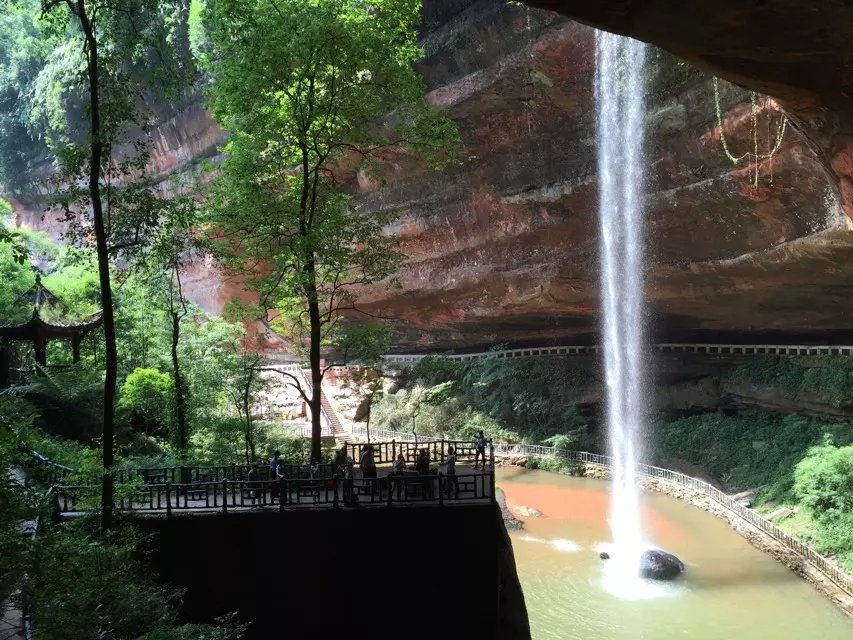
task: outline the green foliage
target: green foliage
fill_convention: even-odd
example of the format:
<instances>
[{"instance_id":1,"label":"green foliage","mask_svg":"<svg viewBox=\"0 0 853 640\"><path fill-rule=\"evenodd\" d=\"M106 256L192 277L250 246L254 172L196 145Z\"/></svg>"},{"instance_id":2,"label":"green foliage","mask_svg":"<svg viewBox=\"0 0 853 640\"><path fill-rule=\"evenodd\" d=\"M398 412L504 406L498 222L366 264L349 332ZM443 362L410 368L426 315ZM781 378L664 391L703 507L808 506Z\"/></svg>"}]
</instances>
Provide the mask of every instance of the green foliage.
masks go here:
<instances>
[{"instance_id":1,"label":"green foliage","mask_svg":"<svg viewBox=\"0 0 853 640\"><path fill-rule=\"evenodd\" d=\"M403 371L404 379L416 381L421 381L423 384L431 386L443 382L450 382L458 380L461 374L462 368L458 362L444 357L428 356L415 363L415 365L408 369Z\"/></svg>"},{"instance_id":2,"label":"green foliage","mask_svg":"<svg viewBox=\"0 0 853 640\"><path fill-rule=\"evenodd\" d=\"M177 610L180 594L157 583L150 569L138 556L150 543L131 527L121 527L105 538L96 538L91 534L92 523L87 520L78 520L41 533L33 539L27 553L28 572L21 586L21 597L27 602L35 622L34 637L49 640L62 638L71 640L107 637L116 639L189 637L226 639L238 637L241 629L200 625L186 627L177 624Z\"/></svg>"},{"instance_id":3,"label":"green foliage","mask_svg":"<svg viewBox=\"0 0 853 640\"><path fill-rule=\"evenodd\" d=\"M797 464L794 471L794 493L811 516L816 526L819 546L822 551L838 556L841 563L848 567L853 567L853 445L838 447L833 445L830 438L822 444L810 449L806 457Z\"/></svg>"},{"instance_id":4,"label":"green foliage","mask_svg":"<svg viewBox=\"0 0 853 640\"><path fill-rule=\"evenodd\" d=\"M795 359L779 357L759 357L751 358L733 369L727 376L729 382L772 387L791 393L795 398L806 395L816 396L824 402L834 407L844 407L853 404L853 376L851 371L849 358L826 356L812 356Z\"/></svg>"},{"instance_id":5,"label":"green foliage","mask_svg":"<svg viewBox=\"0 0 853 640\"><path fill-rule=\"evenodd\" d=\"M536 469L573 476L584 476L584 467L583 463L578 463L559 456L528 456L527 460L526 467L532 469Z\"/></svg>"},{"instance_id":6,"label":"green foliage","mask_svg":"<svg viewBox=\"0 0 853 640\"><path fill-rule=\"evenodd\" d=\"M137 368L126 378L120 390L118 407L130 411L135 420L139 422L146 433L157 433L167 429L171 426L174 400L174 383L170 376L152 368Z\"/></svg>"},{"instance_id":7,"label":"green foliage","mask_svg":"<svg viewBox=\"0 0 853 640\"><path fill-rule=\"evenodd\" d=\"M40 424L50 431L66 437L84 440L92 440L99 435L103 404L102 387L102 373L81 364L56 371L43 371L38 375L32 376L28 384L11 388L7 393L12 396L25 398L35 406L41 417Z\"/></svg>"},{"instance_id":8,"label":"green foliage","mask_svg":"<svg viewBox=\"0 0 853 640\"><path fill-rule=\"evenodd\" d=\"M189 8L188 21L188 36L189 46L195 60L200 63L204 60L205 56L210 54L210 43L203 22L203 14L205 10L206 4L205 0L191 0Z\"/></svg>"},{"instance_id":9,"label":"green foliage","mask_svg":"<svg viewBox=\"0 0 853 640\"><path fill-rule=\"evenodd\" d=\"M351 196L342 190L340 172L357 160L366 178L381 182L380 163L392 153L408 152L438 167L457 160L459 139L453 122L427 104L424 83L413 66L423 55L416 43L421 0L381 0L368 4L358 0L208 0L201 17L209 42L209 52L201 56L213 82L209 93L214 118L232 134L224 150L224 160L210 202L212 221L227 242L219 254L231 272L248 274L247 286L261 294L256 316L266 319L310 359L316 385L321 382L320 346L342 354L364 342L347 337L351 328L343 321L346 314L360 313L357 302L359 287L384 282L390 284L400 258L396 237L386 231L398 212L388 209L367 212L357 210ZM319 455L319 406L312 410L314 457ZM261 263L269 267L268 276L257 276L254 266Z\"/></svg>"},{"instance_id":10,"label":"green foliage","mask_svg":"<svg viewBox=\"0 0 853 640\"><path fill-rule=\"evenodd\" d=\"M813 512L825 517L835 518L840 512L853 511L853 446L835 447L830 440L821 445L811 448L806 456L796 465L794 475L794 490L801 503Z\"/></svg>"},{"instance_id":11,"label":"green foliage","mask_svg":"<svg viewBox=\"0 0 853 640\"><path fill-rule=\"evenodd\" d=\"M529 441L539 442L551 436L574 432L579 446L584 444L588 421L579 413L575 403L578 396L595 383L595 375L572 367L570 358L503 359L494 357L471 361L466 364L462 376L463 387L470 405L486 412L506 428L516 431Z\"/></svg>"},{"instance_id":12,"label":"green foliage","mask_svg":"<svg viewBox=\"0 0 853 640\"><path fill-rule=\"evenodd\" d=\"M44 30L39 18L41 7L41 0L20 0L5 3L0 14L0 185L4 185L11 190L20 188L29 182L29 169L46 156L47 149L40 132L34 129L33 110L35 100L34 81L50 57L50 48L46 41Z\"/></svg>"},{"instance_id":13,"label":"green foliage","mask_svg":"<svg viewBox=\"0 0 853 640\"><path fill-rule=\"evenodd\" d=\"M552 437L560 437L574 448L587 448L590 443L589 422L574 403L578 395L591 385L590 376L566 366L566 358L519 359L485 358L461 364L447 358L427 357L400 373L392 390L381 398L375 410L377 426L394 429L409 428L412 413L420 406L420 412L417 416L419 431L425 434L442 434L465 438L473 437L481 429L497 441L515 442L522 441L538 443Z\"/></svg>"},{"instance_id":14,"label":"green foliage","mask_svg":"<svg viewBox=\"0 0 853 640\"><path fill-rule=\"evenodd\" d=\"M682 459L705 470L734 490L739 490L764 486L765 499L776 499L787 495L792 487L794 467L810 447L820 441L824 434L833 434L838 441L848 442L853 440L853 429L849 423L831 423L796 415L783 416L759 411L752 411L737 415L728 415L721 413L709 413L692 416L654 426L651 439L657 457Z\"/></svg>"}]
</instances>

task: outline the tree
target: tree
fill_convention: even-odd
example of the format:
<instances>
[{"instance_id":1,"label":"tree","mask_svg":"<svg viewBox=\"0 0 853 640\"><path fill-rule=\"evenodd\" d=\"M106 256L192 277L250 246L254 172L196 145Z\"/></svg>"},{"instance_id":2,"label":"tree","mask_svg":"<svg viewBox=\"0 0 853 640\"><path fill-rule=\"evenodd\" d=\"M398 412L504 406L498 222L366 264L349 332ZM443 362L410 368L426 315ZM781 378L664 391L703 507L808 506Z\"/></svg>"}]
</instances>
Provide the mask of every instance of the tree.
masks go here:
<instances>
[{"instance_id":1,"label":"tree","mask_svg":"<svg viewBox=\"0 0 853 640\"><path fill-rule=\"evenodd\" d=\"M182 455L186 454L189 437L187 402L188 388L181 366L180 345L182 322L190 313L187 299L183 293L182 272L207 244L196 234L197 208L193 200L185 195L177 194L163 203L162 220L150 247L138 262L146 277L150 289L158 291L164 299L165 309L169 324L171 361L173 377L176 443Z\"/></svg>"},{"instance_id":2,"label":"tree","mask_svg":"<svg viewBox=\"0 0 853 640\"><path fill-rule=\"evenodd\" d=\"M389 351L391 336L390 326L382 324L367 322L348 331L338 346L343 349L342 354L342 361L345 365L351 356L357 359L360 366L351 370L351 376L352 382L361 388L361 392L366 401L366 425L367 441L370 442L370 420L374 401L380 399L384 380L382 362L383 355Z\"/></svg>"},{"instance_id":3,"label":"tree","mask_svg":"<svg viewBox=\"0 0 853 640\"><path fill-rule=\"evenodd\" d=\"M312 459L319 460L322 370L321 348L334 348L347 332L341 321L345 314L358 314L357 288L389 279L400 259L394 236L384 232L395 211L363 212L342 190L341 185L359 164L370 179L380 180L380 162L392 154L416 153L437 167L457 159L458 138L454 124L426 104L424 83L411 66L423 55L415 43L421 0L210 0L203 15L208 51L202 58L214 81L210 93L214 116L231 135L211 203L214 221L227 244L224 254L229 269L247 274L261 269L269 275L251 278L248 284L260 295L260 313L308 355L311 372L311 396L292 375L312 413Z\"/></svg>"},{"instance_id":4,"label":"tree","mask_svg":"<svg viewBox=\"0 0 853 640\"><path fill-rule=\"evenodd\" d=\"M263 357L249 349L245 337L239 344L234 347L234 360L230 369L232 373L224 380L224 385L232 405L244 426L245 452L246 463L249 464L257 460L257 453L253 409L257 396L266 384L260 373Z\"/></svg>"},{"instance_id":5,"label":"tree","mask_svg":"<svg viewBox=\"0 0 853 640\"><path fill-rule=\"evenodd\" d=\"M37 84L36 80L50 59L51 48L39 20L41 0L19 0L12 2L0 1L0 133L0 185L9 191L21 192L32 186L32 176L38 173L33 167L48 155L45 131L37 125L39 110L35 107L48 83ZM0 237L4 234L0 228Z\"/></svg>"},{"instance_id":6,"label":"tree","mask_svg":"<svg viewBox=\"0 0 853 640\"><path fill-rule=\"evenodd\" d=\"M121 388L118 406L128 410L139 420L146 434L153 428L155 432L169 425L173 408L172 403L174 391L174 382L169 376L155 369L147 368L138 368L128 375Z\"/></svg>"},{"instance_id":7,"label":"tree","mask_svg":"<svg viewBox=\"0 0 853 640\"><path fill-rule=\"evenodd\" d=\"M98 269L103 323L105 366L102 448L104 469L102 485L101 526L105 532L111 528L114 503L114 456L115 406L118 369L118 360L111 274L111 258L142 244L159 216L153 182L149 179L130 179L144 172L148 157L133 131L145 128L147 120L141 111L142 97L138 87L151 84L140 84L140 73L147 64L157 70L167 69L170 56L152 55L164 45L164 13L171 13L171 0L140 0L129 4L111 0L42 0L43 15L51 22L55 37L65 45L77 45L83 53L88 116L86 144L53 149L61 165L60 181L64 186L58 199L69 221L78 223L70 229L79 238L94 237ZM125 156L119 153L122 143L130 144L131 152ZM89 213L92 226L80 223ZM145 69L149 81L152 72ZM85 181L86 189L77 186Z\"/></svg>"}]
</instances>

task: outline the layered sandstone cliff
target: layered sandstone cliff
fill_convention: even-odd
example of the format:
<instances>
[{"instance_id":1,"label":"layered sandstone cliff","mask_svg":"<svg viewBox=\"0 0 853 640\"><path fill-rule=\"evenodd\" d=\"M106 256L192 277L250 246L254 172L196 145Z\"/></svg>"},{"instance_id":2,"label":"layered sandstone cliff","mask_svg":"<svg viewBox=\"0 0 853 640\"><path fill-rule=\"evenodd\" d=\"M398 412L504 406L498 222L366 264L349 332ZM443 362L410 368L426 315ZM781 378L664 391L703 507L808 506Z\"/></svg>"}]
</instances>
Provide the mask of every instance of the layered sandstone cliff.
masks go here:
<instances>
[{"instance_id":1,"label":"layered sandstone cliff","mask_svg":"<svg viewBox=\"0 0 853 640\"><path fill-rule=\"evenodd\" d=\"M361 296L368 310L397 318L396 349L403 351L540 340L594 340L598 324L597 199L595 149L594 30L557 14L497 0L429 0L425 3L423 45L427 55L421 66L432 103L449 109L471 157L463 166L435 174L405 156L388 159L385 187L379 187L355 174L347 185L365 211L391 207L401 213L396 228L408 260L400 271L401 289L372 288ZM722 149L711 77L656 49L649 66L646 203L649 256L648 291L656 333L662 338L684 339L734 333L803 334L818 337L843 334L853 287L853 237L847 231L841 206L846 200L832 162L793 119L774 157L760 162L756 186L754 165L734 167ZM723 82L720 93L723 132L733 154L745 152L759 142L761 153L774 146L782 111L775 101L760 97L753 108L750 93ZM190 167L198 157L214 155L222 134L197 102L157 129L154 160L159 173ZM240 289L239 283L225 279L210 265L201 264L188 275L188 291L207 308L215 312ZM34 203L18 202L17 211L22 225L57 227Z\"/></svg>"}]
</instances>

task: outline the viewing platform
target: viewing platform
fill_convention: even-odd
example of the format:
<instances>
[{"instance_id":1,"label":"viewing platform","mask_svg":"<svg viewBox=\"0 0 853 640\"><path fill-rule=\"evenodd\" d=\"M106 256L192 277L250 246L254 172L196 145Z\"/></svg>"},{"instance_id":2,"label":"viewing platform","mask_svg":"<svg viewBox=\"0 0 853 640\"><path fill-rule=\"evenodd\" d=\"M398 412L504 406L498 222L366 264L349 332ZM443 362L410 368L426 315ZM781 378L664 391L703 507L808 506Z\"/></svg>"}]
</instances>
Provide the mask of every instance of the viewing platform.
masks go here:
<instances>
[{"instance_id":1,"label":"viewing platform","mask_svg":"<svg viewBox=\"0 0 853 640\"><path fill-rule=\"evenodd\" d=\"M186 466L124 469L116 470L116 511L136 515L170 516L180 514L262 510L323 509L466 505L495 502L494 451L489 447L484 469L471 467L476 451L472 442L435 440L420 442L373 442L376 477L364 477L357 465L352 478L345 478L341 469L328 462L317 465L282 464L283 479L270 479L269 462L252 465ZM74 517L98 508L99 492L98 482L82 484L53 484L53 496L58 514L67 517ZM431 462L429 473L418 472L414 467L417 454L424 449L429 452ZM448 450L452 445L457 453L456 474L445 473ZM406 463L404 473L394 473L391 464L401 453ZM347 444L347 454L357 461L364 444ZM248 478L253 465L257 468L258 478Z\"/></svg>"}]
</instances>

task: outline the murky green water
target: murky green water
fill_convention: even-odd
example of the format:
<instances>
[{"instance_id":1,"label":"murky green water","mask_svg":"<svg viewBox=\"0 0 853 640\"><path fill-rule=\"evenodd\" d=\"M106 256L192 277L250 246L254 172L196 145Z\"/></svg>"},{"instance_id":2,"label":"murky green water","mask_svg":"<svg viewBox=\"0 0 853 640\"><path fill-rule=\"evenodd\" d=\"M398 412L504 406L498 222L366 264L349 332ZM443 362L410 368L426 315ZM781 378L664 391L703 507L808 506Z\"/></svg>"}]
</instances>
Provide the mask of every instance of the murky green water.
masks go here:
<instances>
[{"instance_id":1,"label":"murky green water","mask_svg":"<svg viewBox=\"0 0 853 640\"><path fill-rule=\"evenodd\" d=\"M597 546L610 539L607 526L608 484L602 481L572 478L537 471L503 469L497 479L510 504L530 506L543 512L543 518L527 518L524 531L512 533L514 551L528 609L534 640L819 640L853 640L853 622L806 582L750 544L720 520L699 509L663 495L643 495L643 517L650 542L679 556L688 567L684 579L643 594L645 599L630 600L610 594L605 584L606 561L599 560Z\"/></svg>"}]
</instances>

